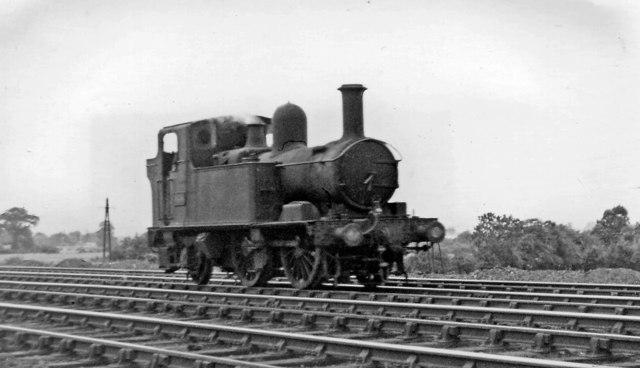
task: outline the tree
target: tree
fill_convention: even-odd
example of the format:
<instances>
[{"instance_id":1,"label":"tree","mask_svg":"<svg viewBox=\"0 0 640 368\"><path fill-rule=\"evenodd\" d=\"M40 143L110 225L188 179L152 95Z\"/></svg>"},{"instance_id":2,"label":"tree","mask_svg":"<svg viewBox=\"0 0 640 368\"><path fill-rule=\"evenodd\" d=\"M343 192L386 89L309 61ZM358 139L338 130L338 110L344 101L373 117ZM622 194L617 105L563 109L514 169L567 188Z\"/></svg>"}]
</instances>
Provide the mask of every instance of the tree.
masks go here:
<instances>
[{"instance_id":1,"label":"tree","mask_svg":"<svg viewBox=\"0 0 640 368\"><path fill-rule=\"evenodd\" d=\"M604 255L604 265L611 268L635 268L634 261L634 251L631 244L627 242L621 240L608 246Z\"/></svg>"},{"instance_id":2,"label":"tree","mask_svg":"<svg viewBox=\"0 0 640 368\"><path fill-rule=\"evenodd\" d=\"M81 240L80 241L84 243L96 243L97 245L98 240L97 233L95 232L87 232L81 236ZM100 225L100 229L102 229L102 225Z\"/></svg>"},{"instance_id":3,"label":"tree","mask_svg":"<svg viewBox=\"0 0 640 368\"><path fill-rule=\"evenodd\" d=\"M592 233L598 237L602 241L604 245L609 246L618 242L626 232L631 232L632 230L629 225L628 211L623 206L619 205L611 209L605 210L602 217L596 224L592 231Z\"/></svg>"},{"instance_id":4,"label":"tree","mask_svg":"<svg viewBox=\"0 0 640 368\"><path fill-rule=\"evenodd\" d=\"M473 241L473 235L470 231L466 230L456 236L456 241L462 243L466 243L471 244Z\"/></svg>"},{"instance_id":5,"label":"tree","mask_svg":"<svg viewBox=\"0 0 640 368\"><path fill-rule=\"evenodd\" d=\"M529 269L573 269L578 267L581 263L580 255L581 243L580 234L566 225L559 225L551 221L541 221L537 219L528 219L523 222L523 231L517 242L518 256L521 262L521 267Z\"/></svg>"},{"instance_id":6,"label":"tree","mask_svg":"<svg viewBox=\"0 0 640 368\"><path fill-rule=\"evenodd\" d=\"M140 235L136 235L133 237L126 237L120 242L118 246L113 249L112 256L112 260L135 259L141 260L146 258L151 254L150 250L148 246L146 234Z\"/></svg>"},{"instance_id":7,"label":"tree","mask_svg":"<svg viewBox=\"0 0 640 368\"><path fill-rule=\"evenodd\" d=\"M11 236L11 246L14 251L21 249L27 250L33 247L34 243L30 227L38 225L39 217L28 213L28 212L25 208L13 207L0 215L0 227L6 231Z\"/></svg>"},{"instance_id":8,"label":"tree","mask_svg":"<svg viewBox=\"0 0 640 368\"><path fill-rule=\"evenodd\" d=\"M70 244L70 242L69 238L67 234L63 232L59 232L50 236L50 241L53 246L59 247L66 246Z\"/></svg>"},{"instance_id":9,"label":"tree","mask_svg":"<svg viewBox=\"0 0 640 368\"><path fill-rule=\"evenodd\" d=\"M476 247L481 266L486 267L498 267L510 266L519 267L520 263L517 256L515 247L513 246L522 233L522 221L509 215L509 216L504 215L498 216L492 213L486 213L479 217L479 222L476 226L472 235L474 246Z\"/></svg>"},{"instance_id":10,"label":"tree","mask_svg":"<svg viewBox=\"0 0 640 368\"><path fill-rule=\"evenodd\" d=\"M579 269L582 265L582 251L586 246L586 242L581 233L566 225L554 225L551 231L553 242L554 253L561 259L561 267L565 269Z\"/></svg>"},{"instance_id":11,"label":"tree","mask_svg":"<svg viewBox=\"0 0 640 368\"><path fill-rule=\"evenodd\" d=\"M51 241L49 237L45 234L41 232L36 232L33 237L36 247L49 246L51 245Z\"/></svg>"},{"instance_id":12,"label":"tree","mask_svg":"<svg viewBox=\"0 0 640 368\"><path fill-rule=\"evenodd\" d=\"M479 217L479 223L474 229L472 236L477 255L483 267L500 267L509 266L530 269L567 269L579 267L581 263L580 252L583 248L582 241L579 233L567 226L559 225L551 221L541 221L537 219L520 220L511 216L504 215L498 216L492 213L488 213Z\"/></svg>"},{"instance_id":13,"label":"tree","mask_svg":"<svg viewBox=\"0 0 640 368\"><path fill-rule=\"evenodd\" d=\"M537 219L529 219L523 222L523 230L516 243L517 253L522 267L526 269L546 269L557 268L562 264L562 260L556 253L555 235L553 231L555 227L555 223L549 221L543 222Z\"/></svg>"},{"instance_id":14,"label":"tree","mask_svg":"<svg viewBox=\"0 0 640 368\"><path fill-rule=\"evenodd\" d=\"M68 239L70 243L70 245L76 245L80 242L82 238L82 234L78 231L73 231L68 234Z\"/></svg>"}]
</instances>

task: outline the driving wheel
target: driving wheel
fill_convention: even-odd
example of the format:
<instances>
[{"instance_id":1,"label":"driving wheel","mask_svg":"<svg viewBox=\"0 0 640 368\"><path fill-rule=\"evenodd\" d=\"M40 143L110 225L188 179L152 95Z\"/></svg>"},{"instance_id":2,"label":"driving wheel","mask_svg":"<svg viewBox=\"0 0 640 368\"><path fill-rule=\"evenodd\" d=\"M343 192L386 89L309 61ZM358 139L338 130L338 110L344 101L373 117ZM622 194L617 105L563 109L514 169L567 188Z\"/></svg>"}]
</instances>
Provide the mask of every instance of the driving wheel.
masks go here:
<instances>
[{"instance_id":1,"label":"driving wheel","mask_svg":"<svg viewBox=\"0 0 640 368\"><path fill-rule=\"evenodd\" d=\"M204 285L208 283L210 279L213 267L213 261L207 257L205 253L195 248L195 257L194 262L189 264L188 269L190 278L200 285Z\"/></svg>"},{"instance_id":2,"label":"driving wheel","mask_svg":"<svg viewBox=\"0 0 640 368\"><path fill-rule=\"evenodd\" d=\"M248 287L265 285L273 275L273 268L271 262L270 252L265 248L249 249L243 249L243 247L237 247L233 253L233 261L236 274L241 281L243 285Z\"/></svg>"},{"instance_id":3,"label":"driving wheel","mask_svg":"<svg viewBox=\"0 0 640 368\"><path fill-rule=\"evenodd\" d=\"M298 246L294 247L282 248L280 253L283 270L291 285L298 289L303 289L317 286L323 279L324 274L323 270L324 252L321 247L316 247L308 249Z\"/></svg>"}]
</instances>

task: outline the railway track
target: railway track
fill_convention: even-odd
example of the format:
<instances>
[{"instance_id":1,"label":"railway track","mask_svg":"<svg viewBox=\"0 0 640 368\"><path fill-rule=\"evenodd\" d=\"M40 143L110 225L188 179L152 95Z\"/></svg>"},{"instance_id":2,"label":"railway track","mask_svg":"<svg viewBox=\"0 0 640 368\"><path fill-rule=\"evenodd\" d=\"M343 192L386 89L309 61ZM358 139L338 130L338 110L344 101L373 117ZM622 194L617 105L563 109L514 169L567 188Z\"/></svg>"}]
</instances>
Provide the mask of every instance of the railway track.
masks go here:
<instances>
[{"instance_id":1,"label":"railway track","mask_svg":"<svg viewBox=\"0 0 640 368\"><path fill-rule=\"evenodd\" d=\"M479 282L474 289L456 287L454 283L432 287L385 286L374 294L349 285L326 290L302 291L282 287L276 282L271 288L244 288L227 279L214 280L214 284L200 287L187 283L181 277L146 271L64 270L33 269L26 271L0 267L0 360L10 358L57 367L96 366L113 364L156 367L261 366L376 367L584 367L593 366L640 367L640 298L600 293L605 289L616 293L634 291L632 286L594 289L563 285L578 292L563 294L559 292L537 293L515 291L507 285L500 291L488 290Z\"/></svg>"},{"instance_id":2,"label":"railway track","mask_svg":"<svg viewBox=\"0 0 640 368\"><path fill-rule=\"evenodd\" d=\"M123 271L116 273L85 274L56 272L51 274L29 271L0 271L0 277L6 280L103 284L189 290L196 289L211 292L255 293L286 296L317 297L332 297L346 299L389 301L434 304L469 305L477 305L485 307L500 307L578 312L610 313L636 315L640 302L640 297L633 295L620 296L615 293L602 293L603 289L599 289L595 294L591 294L587 289L565 294L553 289L551 293L543 293L499 290L468 289L433 287L398 287L388 286L380 287L375 294L364 292L360 286L346 285L317 290L296 290L274 282L272 288L246 288L229 279L213 279L211 284L206 286L197 286L181 277L141 276L127 274Z\"/></svg>"},{"instance_id":3,"label":"railway track","mask_svg":"<svg viewBox=\"0 0 640 368\"><path fill-rule=\"evenodd\" d=\"M519 281L460 279L408 278L391 276L383 287L391 288L398 287L423 288L427 289L438 288L468 290L506 291L537 293L580 294L622 296L640 296L640 285L622 284L605 284L557 282L553 283L536 281ZM90 268L27 267L7 266L0 266L0 275L7 273L16 272L55 273L60 274L97 274L103 277L112 277L116 278L129 277L146 277L164 281L169 280L191 283L187 278L185 273L180 271L169 275L161 270L145 270ZM212 272L212 280L220 282L224 280L232 284L229 274L222 272ZM283 286L287 283L276 278L270 284L278 286Z\"/></svg>"}]
</instances>

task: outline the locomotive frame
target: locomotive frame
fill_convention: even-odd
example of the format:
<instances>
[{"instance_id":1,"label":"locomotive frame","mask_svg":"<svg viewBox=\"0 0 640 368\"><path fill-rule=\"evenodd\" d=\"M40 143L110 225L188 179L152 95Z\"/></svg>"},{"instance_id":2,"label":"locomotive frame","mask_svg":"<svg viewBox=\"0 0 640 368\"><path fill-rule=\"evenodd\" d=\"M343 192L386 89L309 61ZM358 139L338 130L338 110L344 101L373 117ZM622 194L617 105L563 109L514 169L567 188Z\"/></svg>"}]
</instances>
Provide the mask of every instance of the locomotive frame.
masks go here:
<instances>
[{"instance_id":1,"label":"locomotive frame","mask_svg":"<svg viewBox=\"0 0 640 368\"><path fill-rule=\"evenodd\" d=\"M211 118L167 127L158 132L158 154L147 162L147 173L152 188L153 226L148 229L149 246L159 253L159 265L169 273L183 267L197 284L207 284L214 265L233 273L247 286L263 285L274 276L284 275L295 288L312 288L325 281L345 282L354 275L360 283L370 286L383 283L391 272L404 273L402 258L406 244L425 241L427 249L444 238L444 227L434 218L423 218L406 215L406 203L388 202L397 187L397 165L399 161L385 142L364 136L362 94L366 88L358 84L340 86L343 102L343 137L318 147L307 147L306 116L298 106L289 103L278 108L272 119L256 116ZM177 149L174 153L165 147L165 138L172 135L177 139ZM273 133L273 144L267 145L267 133Z\"/></svg>"}]
</instances>

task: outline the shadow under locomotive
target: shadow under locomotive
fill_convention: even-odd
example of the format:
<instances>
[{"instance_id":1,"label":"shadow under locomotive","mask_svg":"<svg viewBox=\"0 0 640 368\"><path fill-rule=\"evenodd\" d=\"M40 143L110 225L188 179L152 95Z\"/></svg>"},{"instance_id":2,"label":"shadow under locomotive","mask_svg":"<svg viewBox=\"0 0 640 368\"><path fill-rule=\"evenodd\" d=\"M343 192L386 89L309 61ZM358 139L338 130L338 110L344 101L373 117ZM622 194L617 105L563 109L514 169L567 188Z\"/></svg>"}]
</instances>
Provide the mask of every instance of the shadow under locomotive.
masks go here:
<instances>
[{"instance_id":1,"label":"shadow under locomotive","mask_svg":"<svg viewBox=\"0 0 640 368\"><path fill-rule=\"evenodd\" d=\"M277 108L272 119L257 116L237 117L228 116L191 122L162 128L158 135L158 155L147 161L147 174L152 186L153 226L148 229L150 247L158 251L160 267L170 272L184 266L194 281L200 284L208 283L214 265L235 273L245 286L263 285L271 278L283 273L295 288L311 288L325 281L342 282L354 275L360 283L370 286L383 283L391 272L404 273L402 259L405 245L422 241L426 250L445 237L444 227L434 218L421 218L407 215L405 202L388 202L398 185L398 160L388 145L382 141L364 136L362 95L366 88L358 84L341 86L343 105L343 137L321 146L307 147L307 118L300 107L289 103ZM177 148L172 152L165 143L170 135L177 141ZM273 144L267 146L267 133L273 133Z\"/></svg>"}]
</instances>

